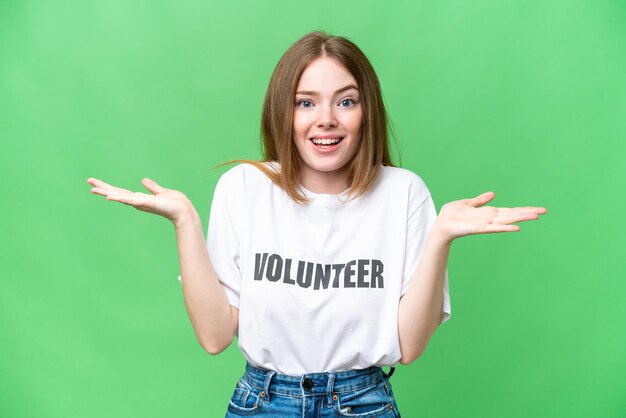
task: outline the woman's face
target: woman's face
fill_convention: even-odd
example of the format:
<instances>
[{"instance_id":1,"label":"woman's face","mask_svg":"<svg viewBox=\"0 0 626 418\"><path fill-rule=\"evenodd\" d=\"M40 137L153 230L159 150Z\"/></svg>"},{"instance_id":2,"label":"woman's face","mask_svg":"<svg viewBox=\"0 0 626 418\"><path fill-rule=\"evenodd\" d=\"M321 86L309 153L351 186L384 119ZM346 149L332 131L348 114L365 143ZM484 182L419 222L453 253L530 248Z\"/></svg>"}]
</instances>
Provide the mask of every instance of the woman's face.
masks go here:
<instances>
[{"instance_id":1,"label":"woman's face","mask_svg":"<svg viewBox=\"0 0 626 418\"><path fill-rule=\"evenodd\" d=\"M293 124L293 140L303 163L301 167L301 182L305 188L327 188L330 184L334 190L316 191L320 193L338 193L347 189L347 164L355 156L361 141L362 109L356 80L346 68L336 60L328 57L320 57L308 65L301 75L296 90Z\"/></svg>"}]
</instances>

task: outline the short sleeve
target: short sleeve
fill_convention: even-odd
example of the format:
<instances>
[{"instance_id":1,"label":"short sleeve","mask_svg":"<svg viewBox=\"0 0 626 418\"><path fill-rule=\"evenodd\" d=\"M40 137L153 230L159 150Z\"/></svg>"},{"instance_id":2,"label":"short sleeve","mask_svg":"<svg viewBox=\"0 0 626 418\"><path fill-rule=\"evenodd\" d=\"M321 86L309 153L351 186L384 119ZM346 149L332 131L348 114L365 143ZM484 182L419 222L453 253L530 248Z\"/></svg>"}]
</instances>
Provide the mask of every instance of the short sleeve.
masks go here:
<instances>
[{"instance_id":1,"label":"short sleeve","mask_svg":"<svg viewBox=\"0 0 626 418\"><path fill-rule=\"evenodd\" d=\"M216 185L211 205L207 231L206 244L212 266L226 294L230 304L239 309L239 300L241 285L241 279L240 256L241 252L240 239L242 212L242 200L240 183L238 183L239 174L232 169L220 177Z\"/></svg>"},{"instance_id":2,"label":"short sleeve","mask_svg":"<svg viewBox=\"0 0 626 418\"><path fill-rule=\"evenodd\" d=\"M407 229L405 262L403 276L401 295L405 294L416 271L425 246L428 233L432 227L437 217L436 209L430 193L427 188L420 179L419 184L414 187L422 190L413 190L414 197L409 205L409 215L407 221ZM447 268L445 272L443 291L443 303L440 324L446 321L450 318L451 314Z\"/></svg>"}]
</instances>

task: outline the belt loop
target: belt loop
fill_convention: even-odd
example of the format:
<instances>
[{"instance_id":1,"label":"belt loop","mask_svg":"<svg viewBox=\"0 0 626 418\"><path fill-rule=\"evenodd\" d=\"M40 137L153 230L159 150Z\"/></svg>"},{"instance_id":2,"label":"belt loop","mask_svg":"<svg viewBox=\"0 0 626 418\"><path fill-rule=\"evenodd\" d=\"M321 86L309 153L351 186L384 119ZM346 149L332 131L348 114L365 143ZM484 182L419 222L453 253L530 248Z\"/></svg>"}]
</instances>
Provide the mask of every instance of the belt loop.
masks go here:
<instances>
[{"instance_id":1,"label":"belt loop","mask_svg":"<svg viewBox=\"0 0 626 418\"><path fill-rule=\"evenodd\" d=\"M329 372L328 375L327 391L328 405L332 407L333 401L333 393L334 387L335 373L333 372Z\"/></svg>"},{"instance_id":2,"label":"belt loop","mask_svg":"<svg viewBox=\"0 0 626 418\"><path fill-rule=\"evenodd\" d=\"M270 402L270 398L269 389L271 380L275 373L276 372L271 370L266 374L264 383L263 390L265 394L264 400L265 404Z\"/></svg>"}]
</instances>

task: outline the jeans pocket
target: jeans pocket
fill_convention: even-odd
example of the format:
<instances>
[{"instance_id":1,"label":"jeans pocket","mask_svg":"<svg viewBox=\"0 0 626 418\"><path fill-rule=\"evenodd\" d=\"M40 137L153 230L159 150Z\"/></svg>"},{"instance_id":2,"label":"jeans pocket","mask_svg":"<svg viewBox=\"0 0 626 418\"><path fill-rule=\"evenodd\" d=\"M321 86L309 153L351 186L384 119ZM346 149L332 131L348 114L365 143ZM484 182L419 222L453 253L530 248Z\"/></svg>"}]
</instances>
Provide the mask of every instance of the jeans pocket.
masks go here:
<instances>
[{"instance_id":1,"label":"jeans pocket","mask_svg":"<svg viewBox=\"0 0 626 418\"><path fill-rule=\"evenodd\" d=\"M259 403L260 395L259 397L260 391L254 388L244 384L240 380L236 386L229 402L228 409L229 411L242 416L247 416L255 414L260 411L260 401Z\"/></svg>"},{"instance_id":2,"label":"jeans pocket","mask_svg":"<svg viewBox=\"0 0 626 418\"><path fill-rule=\"evenodd\" d=\"M385 385L385 381L382 380L377 383L367 387L352 391L338 394L336 406L336 411L339 416L372 418L377 417L395 417L394 407L389 396Z\"/></svg>"}]
</instances>

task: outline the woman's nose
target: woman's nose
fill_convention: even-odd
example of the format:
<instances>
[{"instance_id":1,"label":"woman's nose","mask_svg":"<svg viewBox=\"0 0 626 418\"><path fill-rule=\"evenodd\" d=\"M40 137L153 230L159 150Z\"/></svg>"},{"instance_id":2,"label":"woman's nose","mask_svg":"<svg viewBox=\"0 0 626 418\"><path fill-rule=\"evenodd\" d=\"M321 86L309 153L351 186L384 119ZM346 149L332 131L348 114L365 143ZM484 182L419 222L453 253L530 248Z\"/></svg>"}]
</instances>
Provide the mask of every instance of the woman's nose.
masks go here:
<instances>
[{"instance_id":1,"label":"woman's nose","mask_svg":"<svg viewBox=\"0 0 626 418\"><path fill-rule=\"evenodd\" d=\"M333 111L332 106L320 106L319 116L317 121L319 127L333 127L337 125L337 121Z\"/></svg>"}]
</instances>

